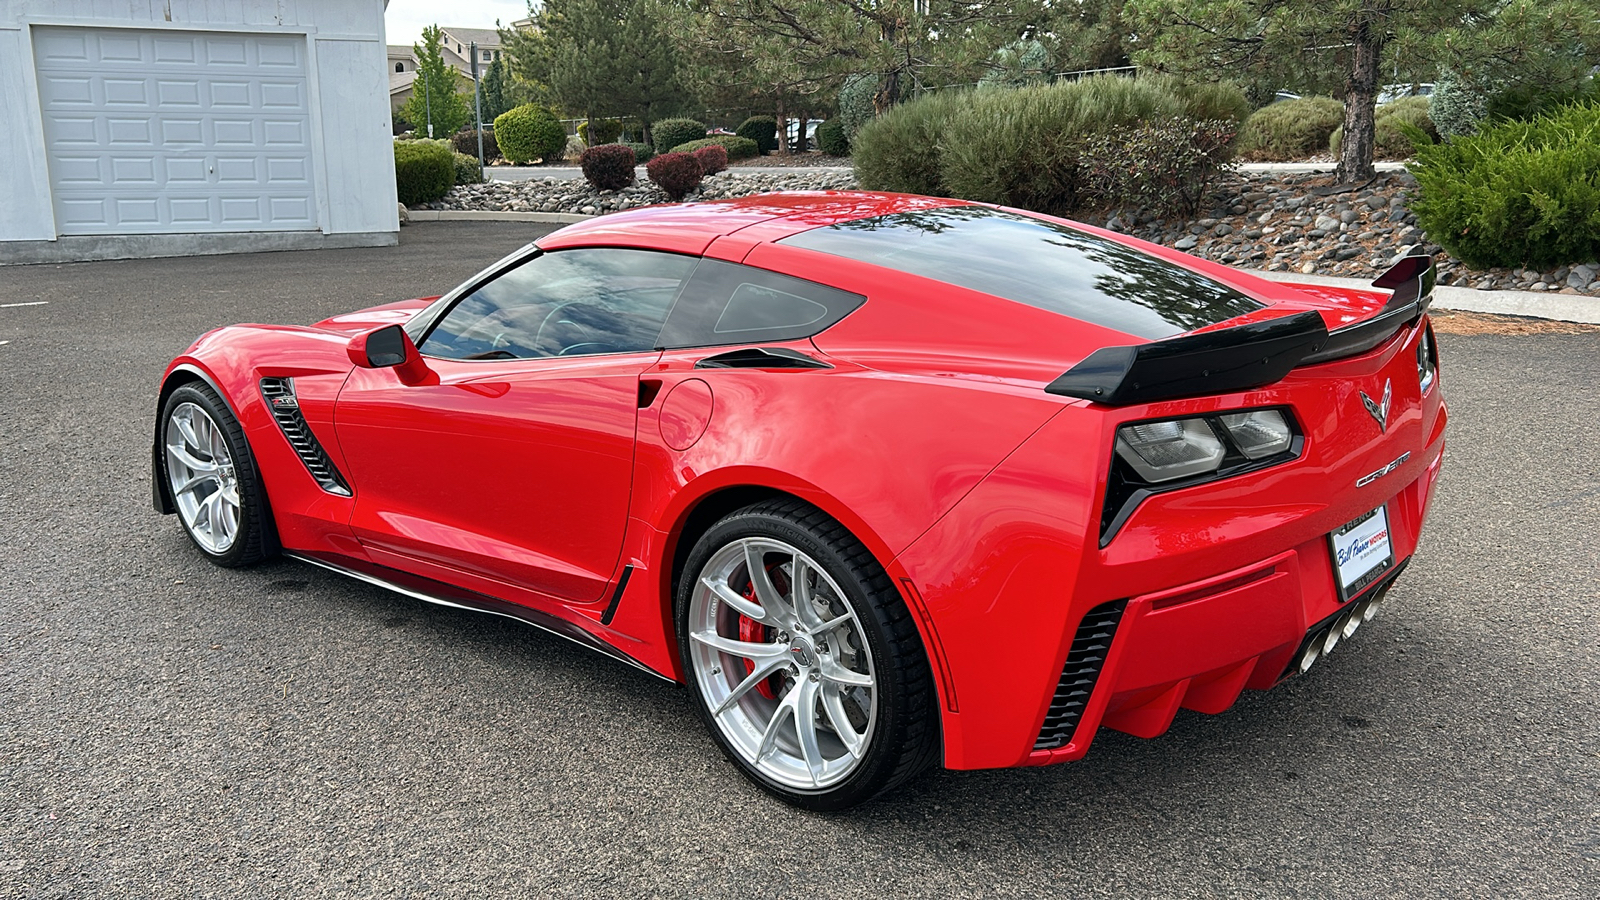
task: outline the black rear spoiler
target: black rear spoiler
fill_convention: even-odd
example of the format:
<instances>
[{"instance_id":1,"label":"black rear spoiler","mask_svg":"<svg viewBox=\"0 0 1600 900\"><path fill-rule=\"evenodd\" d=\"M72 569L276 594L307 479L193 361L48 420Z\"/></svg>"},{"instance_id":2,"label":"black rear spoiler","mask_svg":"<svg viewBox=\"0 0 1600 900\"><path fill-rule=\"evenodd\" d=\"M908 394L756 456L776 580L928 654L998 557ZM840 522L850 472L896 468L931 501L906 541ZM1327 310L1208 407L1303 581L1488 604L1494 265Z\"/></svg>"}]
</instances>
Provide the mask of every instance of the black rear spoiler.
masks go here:
<instances>
[{"instance_id":1,"label":"black rear spoiler","mask_svg":"<svg viewBox=\"0 0 1600 900\"><path fill-rule=\"evenodd\" d=\"M1045 387L1049 393L1118 406L1252 389L1277 382L1295 368L1359 354L1378 346L1407 324L1418 319L1431 303L1436 274L1431 256L1407 256L1373 282L1373 286L1394 290L1391 298L1375 316L1329 333L1319 312L1309 311L1286 317L1132 346L1106 347L1096 351Z\"/></svg>"}]
</instances>

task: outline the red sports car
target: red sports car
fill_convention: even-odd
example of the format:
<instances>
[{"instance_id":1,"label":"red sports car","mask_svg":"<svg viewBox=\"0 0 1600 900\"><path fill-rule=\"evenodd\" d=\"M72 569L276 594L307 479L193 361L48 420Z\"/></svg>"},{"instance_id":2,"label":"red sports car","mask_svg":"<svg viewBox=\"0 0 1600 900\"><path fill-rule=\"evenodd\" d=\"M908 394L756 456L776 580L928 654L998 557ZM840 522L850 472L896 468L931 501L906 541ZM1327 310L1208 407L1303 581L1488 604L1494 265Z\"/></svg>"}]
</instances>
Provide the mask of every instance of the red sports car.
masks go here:
<instances>
[{"instance_id":1,"label":"red sports car","mask_svg":"<svg viewBox=\"0 0 1600 900\"><path fill-rule=\"evenodd\" d=\"M281 553L426 600L519 618L688 687L712 736L740 771L783 800L812 809L842 809L903 782L936 762L957 769L1053 764L1083 756L1100 727L1154 738L1181 708L1219 714L1246 688L1264 689L1306 670L1373 615L1414 550L1440 465L1446 416L1427 314L1434 273L1427 257L1403 259L1368 292L1275 283L1107 231L1031 213L946 199L864 193L796 193L614 214L563 229L512 254L441 298L399 302L305 326L241 325L209 332L172 363L161 382L153 454L155 507L177 515L200 551L222 566L244 566Z\"/></svg>"}]
</instances>

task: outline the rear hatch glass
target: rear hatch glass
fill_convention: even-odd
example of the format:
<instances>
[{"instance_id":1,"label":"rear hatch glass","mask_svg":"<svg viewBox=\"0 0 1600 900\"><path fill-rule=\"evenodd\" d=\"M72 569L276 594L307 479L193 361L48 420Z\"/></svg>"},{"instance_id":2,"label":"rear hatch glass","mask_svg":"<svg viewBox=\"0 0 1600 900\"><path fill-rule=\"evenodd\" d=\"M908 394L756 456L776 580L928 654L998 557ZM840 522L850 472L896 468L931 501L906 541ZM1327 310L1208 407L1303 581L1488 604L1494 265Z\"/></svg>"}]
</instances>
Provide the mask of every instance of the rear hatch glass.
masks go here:
<instances>
[{"instance_id":1,"label":"rear hatch glass","mask_svg":"<svg viewBox=\"0 0 1600 900\"><path fill-rule=\"evenodd\" d=\"M839 256L975 290L1155 341L1222 322L1261 309L1264 305L1223 284L1120 243L1053 222L977 206L958 206L910 211L819 227L784 238L780 243Z\"/></svg>"}]
</instances>

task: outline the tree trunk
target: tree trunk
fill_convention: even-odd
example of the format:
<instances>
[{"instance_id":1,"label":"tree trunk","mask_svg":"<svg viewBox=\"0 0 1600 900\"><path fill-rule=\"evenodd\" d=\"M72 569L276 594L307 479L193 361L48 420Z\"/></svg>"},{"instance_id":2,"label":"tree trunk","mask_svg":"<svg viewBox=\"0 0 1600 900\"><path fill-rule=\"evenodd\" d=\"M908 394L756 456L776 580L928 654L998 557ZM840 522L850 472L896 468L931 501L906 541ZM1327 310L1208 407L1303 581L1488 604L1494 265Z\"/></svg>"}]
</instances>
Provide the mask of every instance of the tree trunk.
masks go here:
<instances>
[{"instance_id":1,"label":"tree trunk","mask_svg":"<svg viewBox=\"0 0 1600 900\"><path fill-rule=\"evenodd\" d=\"M881 117L894 105L899 92L898 85L900 73L897 69L884 75L879 82L879 89L874 97L875 114Z\"/></svg>"},{"instance_id":2,"label":"tree trunk","mask_svg":"<svg viewBox=\"0 0 1600 900\"><path fill-rule=\"evenodd\" d=\"M794 152L802 154L808 152L809 146L806 132L808 123L809 116L809 112L802 112L798 118L797 138L795 143Z\"/></svg>"},{"instance_id":3,"label":"tree trunk","mask_svg":"<svg viewBox=\"0 0 1600 900\"><path fill-rule=\"evenodd\" d=\"M1355 183L1367 181L1374 177L1375 105L1379 76L1379 62L1385 41L1384 24L1371 8L1374 4L1369 1L1358 14L1350 34L1353 47L1352 70L1347 80L1344 100L1345 114L1336 176L1340 183Z\"/></svg>"},{"instance_id":4,"label":"tree trunk","mask_svg":"<svg viewBox=\"0 0 1600 900\"><path fill-rule=\"evenodd\" d=\"M787 155L789 151L787 136L787 117L784 103L781 99L777 102L775 119L776 123L776 131L777 151L781 154Z\"/></svg>"}]
</instances>

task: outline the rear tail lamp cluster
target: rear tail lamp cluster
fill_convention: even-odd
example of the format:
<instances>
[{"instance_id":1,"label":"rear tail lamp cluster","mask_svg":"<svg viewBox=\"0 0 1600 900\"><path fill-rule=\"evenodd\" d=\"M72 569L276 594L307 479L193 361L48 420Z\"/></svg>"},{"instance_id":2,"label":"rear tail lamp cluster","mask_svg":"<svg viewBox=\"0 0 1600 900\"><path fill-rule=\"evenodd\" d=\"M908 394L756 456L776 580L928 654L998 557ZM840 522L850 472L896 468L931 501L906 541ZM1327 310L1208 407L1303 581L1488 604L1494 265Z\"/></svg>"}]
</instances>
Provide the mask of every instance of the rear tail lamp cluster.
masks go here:
<instances>
[{"instance_id":1,"label":"rear tail lamp cluster","mask_svg":"<svg viewBox=\"0 0 1600 900\"><path fill-rule=\"evenodd\" d=\"M1288 451L1296 434L1286 414L1279 409L1261 409L1235 413L1130 424L1119 428L1116 440L1116 453L1146 483L1159 484L1219 472L1231 454L1246 463L1264 460Z\"/></svg>"},{"instance_id":2,"label":"rear tail lamp cluster","mask_svg":"<svg viewBox=\"0 0 1600 900\"><path fill-rule=\"evenodd\" d=\"M1301 455L1304 439L1290 411L1282 406L1122 424L1118 429L1101 520L1100 546L1105 548L1140 504L1154 494L1226 478L1284 463Z\"/></svg>"},{"instance_id":3,"label":"rear tail lamp cluster","mask_svg":"<svg viewBox=\"0 0 1600 900\"><path fill-rule=\"evenodd\" d=\"M1420 337L1417 343L1417 361L1419 376L1420 393L1425 396L1433 385L1437 377L1438 367L1438 355L1430 323L1424 326Z\"/></svg>"}]
</instances>

